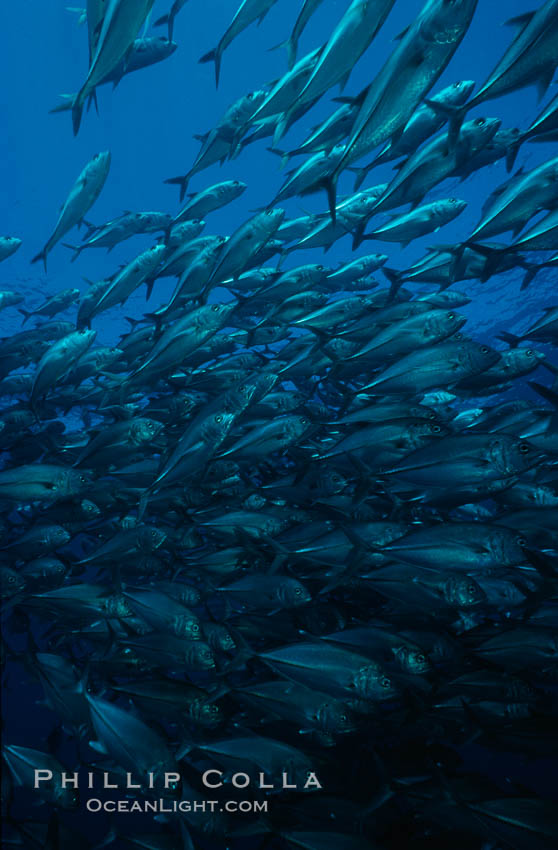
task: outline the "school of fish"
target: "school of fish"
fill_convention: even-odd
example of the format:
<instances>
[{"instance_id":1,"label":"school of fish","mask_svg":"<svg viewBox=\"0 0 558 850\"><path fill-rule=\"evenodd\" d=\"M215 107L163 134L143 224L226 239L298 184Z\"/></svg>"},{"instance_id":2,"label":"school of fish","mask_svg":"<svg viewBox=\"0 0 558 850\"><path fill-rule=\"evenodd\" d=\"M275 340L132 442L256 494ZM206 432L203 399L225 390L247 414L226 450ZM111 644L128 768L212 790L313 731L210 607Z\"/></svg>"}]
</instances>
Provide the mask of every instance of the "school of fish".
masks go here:
<instances>
[{"instance_id":1,"label":"school of fish","mask_svg":"<svg viewBox=\"0 0 558 850\"><path fill-rule=\"evenodd\" d=\"M547 0L512 21L516 34L486 80L437 85L473 21L478 0L429 0L398 37L384 66L376 69L368 51L395 5L404 13L404 0L345 0L328 41L301 57L298 42L324 0L303 0L287 41L285 75L237 100L203 137L197 159L166 181L180 190L178 212L130 211L97 226L88 215L111 175L111 151L99 152L84 165L34 259L46 268L53 253L73 263L96 247L108 251L140 233L147 237L145 250L82 294L78 288L53 291L33 310L15 290L0 290L0 311L19 309L22 328L0 336L0 567L2 591L2 661L7 718L29 692L46 733L2 737L4 848L74 848L378 850L555 850L557 844L558 662L558 300L534 317L526 332L481 340L464 312L469 282L516 270L527 288L558 268L558 154L531 168L520 165L526 147L558 140L558 96L542 101L558 67L558 0ZM155 0L90 0L77 12L87 34L90 65L78 91L54 107L78 132L99 87L166 59L176 51L175 35L191 4L177 0L155 22L168 36L147 35ZM135 778L142 788L120 793L129 800L252 800L269 803L265 812L175 811L142 820L100 816L92 829L82 803L92 792L45 783L34 789L36 770ZM224 180L187 194L191 179L261 141L289 168L277 195L226 234L209 233L212 215L251 190L242 180ZM462 180L502 159L511 175L501 186L489 182L479 223L456 244L437 232L464 213L465 200L431 194L448 178ZM214 65L217 86L227 70L227 47L273 8L278 0L243 0L216 46L199 60ZM333 87L347 85L356 61L371 64L370 82L362 92L334 97L328 117L290 149L283 138ZM98 328L142 288L150 302L113 347L96 342ZM490 101L530 86L534 107L519 130L490 115ZM430 234L436 245L408 268L395 268L389 250ZM323 200L322 212L287 218L282 202L317 192ZM335 268L326 266L323 253L349 232L354 252ZM0 237L2 270L16 264L20 238ZM146 786L148 773L180 775L168 788ZM353 194L339 196L337 180L347 170L357 178ZM385 162L397 164L391 182L377 183L373 170ZM223 785L209 792L201 776L217 770ZM297 251L319 249L315 261L297 265ZM161 303L159 282L171 278L175 290ZM241 772L252 779L243 790L230 780ZM82 242L68 235L84 223Z\"/></svg>"}]
</instances>

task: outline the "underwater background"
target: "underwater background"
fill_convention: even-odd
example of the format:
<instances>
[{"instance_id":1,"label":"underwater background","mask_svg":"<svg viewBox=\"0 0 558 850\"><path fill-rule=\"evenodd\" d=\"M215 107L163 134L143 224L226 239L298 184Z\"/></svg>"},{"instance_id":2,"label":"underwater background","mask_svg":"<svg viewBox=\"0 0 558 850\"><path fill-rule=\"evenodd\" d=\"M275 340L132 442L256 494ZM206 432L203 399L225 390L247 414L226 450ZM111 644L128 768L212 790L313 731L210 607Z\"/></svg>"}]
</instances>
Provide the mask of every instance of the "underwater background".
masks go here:
<instances>
[{"instance_id":1,"label":"underwater background","mask_svg":"<svg viewBox=\"0 0 558 850\"><path fill-rule=\"evenodd\" d=\"M48 752L70 771L105 760L86 743L102 736L97 726L61 722L37 672L36 654L59 653L75 665L72 695L83 681L100 715L105 701L139 714L180 757L184 782L199 792L200 764L243 765L242 754L191 756L201 745L251 734L277 738L306 753L325 785L323 794L270 795L269 815L214 823L209 813L193 823L174 817L92 815L48 798L41 806L7 753L11 776L4 789L6 847L223 848L396 849L549 850L558 845L558 826L551 801L558 801L557 667L557 499L532 505L481 494L462 503L432 503L428 485L416 484L411 500L383 489L385 469L371 465L361 445L348 465L338 464L336 453L319 462L348 431L331 426L351 410L360 382L344 372L331 372L332 387L316 397L312 371L305 375L288 374L281 391L305 393L312 431L273 451L240 449L235 487L206 492L203 504L149 503L143 518L140 491L149 490L144 471L126 476L125 505L106 505L92 525L78 519L56 555L67 568L63 584L101 584L109 594L158 587L152 576L118 574L105 563L76 565L121 528L129 515L168 534L160 581L191 583L193 617L229 628L236 650L216 650L216 674L185 675L172 663L152 665L157 677L203 689L220 707L222 725L209 731L182 717L169 729L130 694L122 698L110 685L135 680L135 672L104 673L115 645L124 645L135 631L113 617L105 645L77 641L75 620L36 601L53 587L29 584L4 604L3 745ZM16 291L25 301L0 312L0 366L5 341L40 324L41 318L23 322L18 307L31 311L63 289L78 288L83 297L92 283L108 278L171 231L138 234L111 249L84 250L77 258L60 242L49 254L47 267L33 261L53 230L62 203L84 165L99 151L111 151L110 171L97 201L84 218L98 226L130 211L156 210L175 217L183 207L176 187L163 181L187 172L200 150L199 136L214 128L232 102L281 78L288 69L285 49L271 49L289 37L302 3L278 0L260 24L247 27L224 51L218 89L212 63L198 63L228 28L240 0L189 0L175 17L173 39L178 47L166 60L124 76L117 86L98 86L96 107L85 108L79 133L74 137L70 112L51 113L61 95L78 91L88 72L87 27L64 2L17 1L2 4L0 182L2 190L0 233L21 238L21 248L0 264L0 290ZM367 713L359 695L354 728L338 738L290 725L262 701L245 705L236 693L268 679L283 681L280 667L250 656L352 628L385 628L413 643L420 630L444 633L460 650L419 676L401 675L396 696ZM542 507L544 520L524 515L510 524L527 538L528 558L488 567L502 584L472 616L427 594L416 603L368 583L376 562L359 574L359 561L376 557L384 543L363 544L357 524L379 521L405 524L406 535L439 523L493 523L500 515ZM434 246L460 246L483 217L488 196L514 174L530 172L557 155L556 133L521 146L510 175L504 157L464 178L452 176L430 190L424 202L453 197L467 201L466 210L438 231L414 238L406 246L379 240L352 247L352 231L337 239L325 254L320 247L276 254L262 265L285 271L307 263L336 269L369 252L385 252L389 269L407 270ZM446 380L430 388L457 394L437 408L444 439L457 428L453 417L463 414L463 428L524 401L535 420L501 428L519 440L545 434L536 468L517 469L508 479L556 494L556 332L532 342L546 364L487 393L461 392ZM20 433L0 431L1 565L18 573L42 552L9 549L52 501L5 495L1 473L28 463L83 467L97 483L114 470L103 458L89 466L76 459L85 442L114 421L80 400L43 414L79 436L72 445L33 442L43 419L40 404ZM542 267L525 288L525 266L519 264L484 279L463 279L449 286L466 296L458 311L467 321L464 333L498 352L510 350L501 333L522 338L549 307L556 309L557 266ZM275 197L298 157L285 168L266 137L192 176L186 191L193 194L224 180L242 180L248 188L232 202L209 213L204 234L230 235ZM533 2L480 2L462 42L433 87L434 93L458 80L475 80L477 91L515 36L507 21L537 7ZM177 285L174 277L160 277L146 303L145 285L92 321L96 346L116 346L144 315L168 303ZM396 0L383 26L352 71L342 94L355 96L371 82L392 53L397 37L423 10L423 0ZM531 84L474 107L470 115L500 118L502 127L525 131L556 94L555 81L540 98ZM284 526L257 534L233 524L222 534L199 530L213 510L259 509L253 498L278 485L276 505L289 516ZM243 371L252 379L253 362L216 384L156 381L108 399L115 409L129 401L144 408L183 392L206 393L203 403L222 398ZM299 604L270 604L262 587L242 589L231 609L219 589L252 574L251 565L261 574L299 580L311 596L307 620ZM342 527L354 554L339 558L347 572L340 578L329 560L297 561L306 539L280 536L308 522L322 522L312 541ZM475 654L477 646L510 627L526 627L533 619L542 641L524 663ZM350 3L323 0L300 37L298 59L328 40ZM275 147L289 153L339 106L336 85L292 125ZM311 213L328 214L328 198L321 184L314 192L277 201L287 220ZM163 465L190 420L174 422L170 413L154 453L123 454L126 464L153 457ZM480 668L491 708L475 706L471 691L444 693L445 685ZM340 470L348 479L348 502L335 499L304 479ZM242 549L240 568L204 573L206 553ZM494 676L525 686L528 697L494 696ZM317 326L308 357L336 337L336 323ZM0 418L29 403L26 394L1 393ZM394 163L387 161L365 178L364 188L392 181ZM146 555L150 549L140 544L115 551L113 567ZM233 302L235 289L213 285L198 302ZM172 3L157 0L145 33L164 37L167 28L152 24ZM411 298L438 291L437 285L402 280ZM251 426L258 429L286 411L261 407ZM309 677L308 686L342 701L343 691L327 685L327 663L320 687ZM344 170L337 189L337 201L353 193L354 175ZM225 324L239 331L250 328L250 294L241 293L244 322ZM521 801L494 814L474 808L489 800ZM257 348L270 370L281 359L274 343ZM408 565L395 581L408 587L414 580L404 553L395 551L394 561ZM558 192L552 206L535 207L523 232L558 206ZM452 570L452 551L421 571ZM1 372L0 379L37 369L37 360ZM168 621L159 610L148 626L167 635ZM88 229L72 229L61 241L78 246ZM394 396L417 406L423 394L409 390ZM142 355L115 372L118 380L142 363ZM538 265L555 254L530 252L527 261ZM53 406L66 377L42 399ZM390 284L379 267L373 276L388 294ZM76 304L55 318L75 323ZM184 544L174 537L194 529L200 536ZM185 477L179 485L198 492L199 481ZM90 386L108 386L100 369ZM97 621L90 610L77 631ZM509 571L526 570L518 587ZM29 439L30 459L15 436ZM455 699L449 712L436 708L446 699ZM544 399L530 381L550 389ZM273 310L281 304L281 290L274 294ZM266 321L268 304L253 322ZM517 704L529 706L516 722ZM505 585L522 594L506 598ZM513 242L509 231L494 241ZM95 502L94 490L78 494ZM459 491L459 476L446 492ZM403 728L401 747L391 745ZM196 563L180 574L176 565ZM372 391L372 403L387 401ZM525 638L517 637L517 658Z\"/></svg>"}]
</instances>

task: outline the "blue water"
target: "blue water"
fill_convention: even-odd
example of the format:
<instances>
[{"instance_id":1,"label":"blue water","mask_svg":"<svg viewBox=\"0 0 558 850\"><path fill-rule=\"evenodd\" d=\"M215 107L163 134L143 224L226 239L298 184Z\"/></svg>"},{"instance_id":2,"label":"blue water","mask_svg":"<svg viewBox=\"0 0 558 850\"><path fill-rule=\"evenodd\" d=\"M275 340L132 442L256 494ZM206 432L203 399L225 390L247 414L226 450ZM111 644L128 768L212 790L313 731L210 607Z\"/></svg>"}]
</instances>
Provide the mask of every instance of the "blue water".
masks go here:
<instances>
[{"instance_id":1,"label":"blue water","mask_svg":"<svg viewBox=\"0 0 558 850\"><path fill-rule=\"evenodd\" d=\"M67 286L87 291L86 279L99 281L152 243L151 235L136 237L107 255L101 248L88 250L72 265L69 251L59 244L49 258L48 274L28 263L49 237L61 206L80 170L96 151L111 150L113 166L102 194L87 218L98 224L129 210L179 211L177 188L163 184L164 178L187 172L200 147L193 135L209 131L235 99L280 77L286 70L286 51L268 49L289 36L301 4L295 0L281 0L272 7L264 22L243 32L224 53L220 86L216 92L212 64L200 65L197 59L217 43L237 8L237 0L190 0L176 18L174 38L180 46L169 60L125 77L115 91L108 85L98 90L99 116L93 110L85 115L78 138L72 138L70 113L49 114L62 93L77 92L87 72L87 30L63 2L47 3L36 0L3 3L0 108L3 130L0 141L0 177L2 193L0 232L17 235L25 241L18 253L0 266L0 286L19 290L34 307L47 295ZM230 206L211 214L205 233L230 233L258 207L267 204L284 180L279 159L268 152L269 139L250 145L239 158L195 175L188 188L193 192L224 179L243 179L249 186L244 195ZM550 275L541 275L527 291L520 293L521 272L493 278L488 284L460 283L457 288L475 296L468 310L481 334L501 328L522 332L549 301L553 289ZM458 79L475 79L480 86L513 37L514 29L503 22L527 10L524 2L480 2L471 28L434 91ZM427 198L456 196L469 202L466 212L441 232L413 242L405 251L385 243L364 243L359 252L387 251L390 266L404 268L423 255L428 245L462 240L478 220L487 193L508 178L503 160L464 181L447 180ZM382 30L354 70L345 91L355 95L373 78L395 46L393 39L415 16L423 5L421 0L398 0ZM527 127L540 110L536 90L532 87L486 104L470 114L501 117L503 127ZM298 57L326 40L348 4L326 0L314 15L300 41ZM304 140L312 127L331 113L333 91L291 129L280 145L289 150ZM119 308L108 311L96 325L99 343L113 342L126 326ZM324 194L282 202L288 217L327 209ZM552 144L527 144L522 147L516 167L530 168L552 155ZM325 257L331 266L350 255L350 236L338 241ZM163 304L173 285L168 278L157 282L150 305ZM284 265L322 261L322 251L296 252ZM19 325L18 315L12 309L0 316L1 333L13 332ZM125 315L140 315L145 303L143 287L126 305ZM390 179L391 164L375 169L365 186ZM353 177L345 171L340 183L340 193L352 191ZM166 2L155 3L153 20L166 11ZM79 242L81 237L76 229L64 241ZM166 36L166 28L157 28L153 34Z\"/></svg>"}]
</instances>

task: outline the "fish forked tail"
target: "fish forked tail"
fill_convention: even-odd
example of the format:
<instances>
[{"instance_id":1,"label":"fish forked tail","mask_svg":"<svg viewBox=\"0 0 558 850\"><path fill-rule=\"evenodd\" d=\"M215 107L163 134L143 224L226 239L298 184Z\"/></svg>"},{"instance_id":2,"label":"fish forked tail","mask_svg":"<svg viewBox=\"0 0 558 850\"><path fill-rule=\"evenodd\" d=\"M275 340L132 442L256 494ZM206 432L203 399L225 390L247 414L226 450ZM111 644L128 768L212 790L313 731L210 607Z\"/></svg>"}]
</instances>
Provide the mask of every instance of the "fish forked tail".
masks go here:
<instances>
[{"instance_id":1,"label":"fish forked tail","mask_svg":"<svg viewBox=\"0 0 558 850\"><path fill-rule=\"evenodd\" d=\"M71 258L72 263L76 261L80 254L82 250L82 246L78 246L72 245L68 243L62 243L63 246L75 252Z\"/></svg>"},{"instance_id":2,"label":"fish forked tail","mask_svg":"<svg viewBox=\"0 0 558 850\"><path fill-rule=\"evenodd\" d=\"M298 46L297 40L292 37L268 49L268 52L272 52L281 49L285 48L287 52L287 59L289 72L293 68L296 62L296 57Z\"/></svg>"},{"instance_id":3,"label":"fish forked tail","mask_svg":"<svg viewBox=\"0 0 558 850\"><path fill-rule=\"evenodd\" d=\"M355 229L353 232L352 250L354 251L361 245L364 240L372 240L376 238L371 234L365 234L366 222L361 221L357 224Z\"/></svg>"},{"instance_id":4,"label":"fish forked tail","mask_svg":"<svg viewBox=\"0 0 558 850\"><path fill-rule=\"evenodd\" d=\"M404 276L402 272L385 266L383 266L382 271L385 275L390 283L390 298L394 298L404 281Z\"/></svg>"},{"instance_id":5,"label":"fish forked tail","mask_svg":"<svg viewBox=\"0 0 558 850\"><path fill-rule=\"evenodd\" d=\"M272 146L267 148L268 152L272 153L280 158L281 162L280 168L283 169L288 165L291 155L291 153Z\"/></svg>"},{"instance_id":6,"label":"fish forked tail","mask_svg":"<svg viewBox=\"0 0 558 850\"><path fill-rule=\"evenodd\" d=\"M33 257L31 261L31 265L42 260L44 267L45 273L47 270L47 261L48 251L46 245L45 248L34 257ZM21 309L20 312L24 312Z\"/></svg>"},{"instance_id":7,"label":"fish forked tail","mask_svg":"<svg viewBox=\"0 0 558 850\"><path fill-rule=\"evenodd\" d=\"M505 160L507 173L511 172L515 164L517 156L521 147L528 137L528 133L523 133L518 136L517 140L510 145L507 150Z\"/></svg>"},{"instance_id":8,"label":"fish forked tail","mask_svg":"<svg viewBox=\"0 0 558 850\"><path fill-rule=\"evenodd\" d=\"M22 308L18 308L18 312L20 312L24 317L22 324L26 324L24 323L33 315L32 311L27 311L26 309Z\"/></svg>"},{"instance_id":9,"label":"fish forked tail","mask_svg":"<svg viewBox=\"0 0 558 850\"><path fill-rule=\"evenodd\" d=\"M336 211L337 189L337 184L339 176L339 172L335 171L333 173L323 178L320 184L325 190L327 195L329 210L332 222L334 225L336 222Z\"/></svg>"},{"instance_id":10,"label":"fish forked tail","mask_svg":"<svg viewBox=\"0 0 558 850\"><path fill-rule=\"evenodd\" d=\"M176 15L171 9L171 12L164 15L155 21L153 25L154 27L163 26L166 24L168 25L168 40L171 41L173 40L174 23Z\"/></svg>"},{"instance_id":11,"label":"fish forked tail","mask_svg":"<svg viewBox=\"0 0 558 850\"><path fill-rule=\"evenodd\" d=\"M205 64L214 61L216 89L219 85L221 68L222 52L218 46L202 56L199 60L199 64Z\"/></svg>"},{"instance_id":12,"label":"fish forked tail","mask_svg":"<svg viewBox=\"0 0 558 850\"><path fill-rule=\"evenodd\" d=\"M176 185L180 186L180 194L179 199L181 203L184 199L189 180L189 175L184 175L182 176L178 176L166 179L163 183L171 185Z\"/></svg>"},{"instance_id":13,"label":"fish forked tail","mask_svg":"<svg viewBox=\"0 0 558 850\"><path fill-rule=\"evenodd\" d=\"M454 148L458 141L462 125L467 113L472 106L474 101L472 101L461 106L456 106L437 102L431 99L426 99L425 102L435 113L438 117L442 118L449 123L448 137L451 148Z\"/></svg>"},{"instance_id":14,"label":"fish forked tail","mask_svg":"<svg viewBox=\"0 0 558 850\"><path fill-rule=\"evenodd\" d=\"M72 110L77 96L74 92L73 94L62 94L61 97L64 101L50 110L49 109L49 114L52 114L64 111L68 111Z\"/></svg>"},{"instance_id":15,"label":"fish forked tail","mask_svg":"<svg viewBox=\"0 0 558 850\"><path fill-rule=\"evenodd\" d=\"M516 348L523 338L514 334L504 331L497 335L497 338L507 343L510 348Z\"/></svg>"},{"instance_id":16,"label":"fish forked tail","mask_svg":"<svg viewBox=\"0 0 558 850\"><path fill-rule=\"evenodd\" d=\"M362 184L372 169L375 167L376 162L375 160L365 166L359 167L348 167L347 171L348 170L355 174L355 178L354 189L355 192L359 190Z\"/></svg>"},{"instance_id":17,"label":"fish forked tail","mask_svg":"<svg viewBox=\"0 0 558 850\"><path fill-rule=\"evenodd\" d=\"M522 291L526 289L530 284L533 280L542 266L539 266L535 264L529 264L525 275L521 283L520 290Z\"/></svg>"},{"instance_id":18,"label":"fish forked tail","mask_svg":"<svg viewBox=\"0 0 558 850\"><path fill-rule=\"evenodd\" d=\"M284 135L288 127L291 118L291 114L288 110L280 116L276 123L272 141L273 148L279 143L281 139Z\"/></svg>"},{"instance_id":19,"label":"fish forked tail","mask_svg":"<svg viewBox=\"0 0 558 850\"><path fill-rule=\"evenodd\" d=\"M83 110L87 96L87 92L84 86L77 94L72 104L72 123L74 136L77 136L81 123Z\"/></svg>"}]
</instances>

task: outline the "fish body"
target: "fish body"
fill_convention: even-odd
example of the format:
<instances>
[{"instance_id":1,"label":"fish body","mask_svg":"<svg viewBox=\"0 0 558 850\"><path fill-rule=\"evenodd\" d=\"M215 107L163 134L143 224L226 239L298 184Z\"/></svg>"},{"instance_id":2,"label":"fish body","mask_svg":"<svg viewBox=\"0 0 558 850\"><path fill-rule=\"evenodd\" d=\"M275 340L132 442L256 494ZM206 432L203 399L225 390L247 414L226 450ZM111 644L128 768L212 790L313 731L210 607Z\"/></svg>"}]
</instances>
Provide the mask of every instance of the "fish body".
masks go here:
<instances>
[{"instance_id":1,"label":"fish body","mask_svg":"<svg viewBox=\"0 0 558 850\"><path fill-rule=\"evenodd\" d=\"M431 232L435 232L461 214L466 209L466 202L452 198L432 202L415 208L411 212L396 216L388 223L367 234L362 238L369 239L377 239L381 241L398 241L404 248L414 240Z\"/></svg>"},{"instance_id":2,"label":"fish body","mask_svg":"<svg viewBox=\"0 0 558 850\"><path fill-rule=\"evenodd\" d=\"M242 1L226 31L221 38L216 48L203 56L199 61L203 63L213 61L215 66L215 70L216 88L219 84L221 64L222 56L225 50L239 34L255 21L261 22L265 17L272 6L275 4L276 0L242 0Z\"/></svg>"},{"instance_id":3,"label":"fish body","mask_svg":"<svg viewBox=\"0 0 558 850\"><path fill-rule=\"evenodd\" d=\"M107 179L110 167L111 157L110 152L104 152L95 155L87 164L77 179L68 196L63 206L53 233L41 252L33 258L32 262L43 261L46 271L47 257L53 247L77 224L81 223L87 213L99 196Z\"/></svg>"},{"instance_id":4,"label":"fish body","mask_svg":"<svg viewBox=\"0 0 558 850\"><path fill-rule=\"evenodd\" d=\"M93 35L94 47L91 55L88 74L72 105L72 116L74 135L79 132L83 108L87 99L107 76L113 72L130 51L140 30L152 8L154 0L108 0L102 11L102 21L96 23L96 29Z\"/></svg>"},{"instance_id":5,"label":"fish body","mask_svg":"<svg viewBox=\"0 0 558 850\"><path fill-rule=\"evenodd\" d=\"M16 237L8 236L0 237L0 262L4 261L18 250L22 243L22 241Z\"/></svg>"},{"instance_id":6,"label":"fish body","mask_svg":"<svg viewBox=\"0 0 558 850\"><path fill-rule=\"evenodd\" d=\"M416 19L405 32L399 44L369 88L352 131L343 157L332 174L333 185L343 169L363 155L391 138L397 137L404 128L414 111L445 69L466 33L476 9L476 0L463 0L449 5L442 0L428 0Z\"/></svg>"},{"instance_id":7,"label":"fish body","mask_svg":"<svg viewBox=\"0 0 558 850\"><path fill-rule=\"evenodd\" d=\"M487 346L472 342L446 341L432 348L426 348L407 355L385 370L375 379L360 389L401 394L424 392L443 385L451 386L464 378L481 372L493 365L499 358L499 354Z\"/></svg>"},{"instance_id":8,"label":"fish body","mask_svg":"<svg viewBox=\"0 0 558 850\"><path fill-rule=\"evenodd\" d=\"M510 230L517 233L532 216L542 210L553 210L558 203L558 157L554 157L529 172L510 181L496 197L471 235L471 240L489 237Z\"/></svg>"},{"instance_id":9,"label":"fish body","mask_svg":"<svg viewBox=\"0 0 558 850\"><path fill-rule=\"evenodd\" d=\"M34 378L30 396L30 400L32 405L39 399L49 392L62 377L67 374L79 359L88 349L92 344L96 336L96 332L81 329L55 342L47 351L39 363Z\"/></svg>"}]
</instances>

